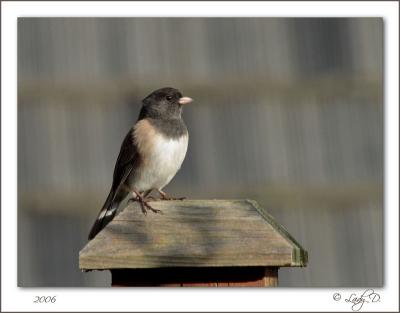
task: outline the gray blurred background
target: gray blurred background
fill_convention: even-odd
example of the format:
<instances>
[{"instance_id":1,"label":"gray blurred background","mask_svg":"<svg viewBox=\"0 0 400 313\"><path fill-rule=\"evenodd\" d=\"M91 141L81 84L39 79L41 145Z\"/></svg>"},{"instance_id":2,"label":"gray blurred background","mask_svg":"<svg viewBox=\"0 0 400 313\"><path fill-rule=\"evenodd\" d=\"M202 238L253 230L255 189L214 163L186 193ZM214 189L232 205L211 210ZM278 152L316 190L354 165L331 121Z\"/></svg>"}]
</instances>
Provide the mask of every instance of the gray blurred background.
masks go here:
<instances>
[{"instance_id":1,"label":"gray blurred background","mask_svg":"<svg viewBox=\"0 0 400 313\"><path fill-rule=\"evenodd\" d=\"M174 195L192 198L251 198L267 209L309 252L308 268L280 269L280 286L382 286L383 277L383 20L378 18L19 18L18 23L18 286L110 286L109 272L81 273L78 268L78 252L85 245L88 232L109 191L114 166L122 140L136 119L143 98L155 89L166 86L176 87L196 101L185 108L184 117L191 134L188 153L181 170L165 190Z\"/></svg>"}]
</instances>

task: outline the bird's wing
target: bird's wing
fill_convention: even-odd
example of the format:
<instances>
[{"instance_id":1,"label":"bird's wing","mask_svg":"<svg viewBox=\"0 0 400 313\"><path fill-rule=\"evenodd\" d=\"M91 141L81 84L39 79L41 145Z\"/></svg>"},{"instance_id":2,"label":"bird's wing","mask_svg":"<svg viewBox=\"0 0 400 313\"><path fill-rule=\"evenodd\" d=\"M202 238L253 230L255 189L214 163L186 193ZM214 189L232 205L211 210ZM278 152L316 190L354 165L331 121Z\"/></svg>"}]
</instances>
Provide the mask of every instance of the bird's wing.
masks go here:
<instances>
[{"instance_id":1,"label":"bird's wing","mask_svg":"<svg viewBox=\"0 0 400 313\"><path fill-rule=\"evenodd\" d=\"M153 148L154 142L154 138L156 135L156 130L149 120L150 119L143 119L138 121L128 133L123 141L119 155L115 166L112 189L115 195L122 184L124 183L128 176L134 174L141 162L145 162L146 156L150 155Z\"/></svg>"},{"instance_id":2,"label":"bird's wing","mask_svg":"<svg viewBox=\"0 0 400 313\"><path fill-rule=\"evenodd\" d=\"M118 157L116 163L114 170L113 179L112 189L116 195L116 192L135 168L136 163L139 161L139 157L136 145L134 140L133 133L133 127L125 137L125 138L121 146L120 152Z\"/></svg>"},{"instance_id":3,"label":"bird's wing","mask_svg":"<svg viewBox=\"0 0 400 313\"><path fill-rule=\"evenodd\" d=\"M128 176L134 171L139 159L136 146L133 137L133 129L131 129L126 136L121 146L120 152L114 169L113 183L109 194L89 234L89 240L93 239L115 216L118 206L128 192L122 189L121 188Z\"/></svg>"}]
</instances>

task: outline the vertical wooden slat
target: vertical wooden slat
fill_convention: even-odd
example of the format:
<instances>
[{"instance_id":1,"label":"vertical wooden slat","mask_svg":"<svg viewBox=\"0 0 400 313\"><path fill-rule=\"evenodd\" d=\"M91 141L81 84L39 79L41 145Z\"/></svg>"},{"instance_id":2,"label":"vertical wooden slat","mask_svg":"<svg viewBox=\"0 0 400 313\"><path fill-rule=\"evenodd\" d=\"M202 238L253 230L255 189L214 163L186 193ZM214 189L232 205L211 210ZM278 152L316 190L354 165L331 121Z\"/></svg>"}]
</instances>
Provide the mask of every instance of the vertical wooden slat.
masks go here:
<instances>
[{"instance_id":1,"label":"vertical wooden slat","mask_svg":"<svg viewBox=\"0 0 400 313\"><path fill-rule=\"evenodd\" d=\"M265 276L263 280L264 282L264 286L271 287L277 287L278 285L278 268L276 267L266 267L265 272Z\"/></svg>"}]
</instances>

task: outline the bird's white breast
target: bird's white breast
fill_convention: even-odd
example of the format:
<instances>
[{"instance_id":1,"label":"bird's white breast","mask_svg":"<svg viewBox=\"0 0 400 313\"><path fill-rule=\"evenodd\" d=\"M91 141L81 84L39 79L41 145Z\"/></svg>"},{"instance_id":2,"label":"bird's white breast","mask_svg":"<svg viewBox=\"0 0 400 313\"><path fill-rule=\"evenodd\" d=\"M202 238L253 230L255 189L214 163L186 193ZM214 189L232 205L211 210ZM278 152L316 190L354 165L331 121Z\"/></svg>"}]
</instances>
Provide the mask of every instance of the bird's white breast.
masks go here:
<instances>
[{"instance_id":1,"label":"bird's white breast","mask_svg":"<svg viewBox=\"0 0 400 313\"><path fill-rule=\"evenodd\" d=\"M180 168L187 152L188 142L188 134L177 139L170 139L163 136L164 135L157 134L153 139L151 146L146 157L140 174L140 178L136 181L136 188L141 191L145 191L154 188L161 189L168 184Z\"/></svg>"}]
</instances>

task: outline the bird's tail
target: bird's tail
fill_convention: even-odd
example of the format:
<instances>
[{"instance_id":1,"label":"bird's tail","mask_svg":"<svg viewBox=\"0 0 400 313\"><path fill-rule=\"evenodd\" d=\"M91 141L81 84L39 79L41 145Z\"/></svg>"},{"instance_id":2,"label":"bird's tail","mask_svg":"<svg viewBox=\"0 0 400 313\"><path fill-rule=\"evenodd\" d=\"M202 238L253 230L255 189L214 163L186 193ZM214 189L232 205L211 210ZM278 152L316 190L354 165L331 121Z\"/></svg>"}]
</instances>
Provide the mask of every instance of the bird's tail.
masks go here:
<instances>
[{"instance_id":1,"label":"bird's tail","mask_svg":"<svg viewBox=\"0 0 400 313\"><path fill-rule=\"evenodd\" d=\"M114 201L114 194L113 190L111 190L93 226L92 227L88 237L89 240L93 239L114 217L117 211L118 206L119 202Z\"/></svg>"}]
</instances>

